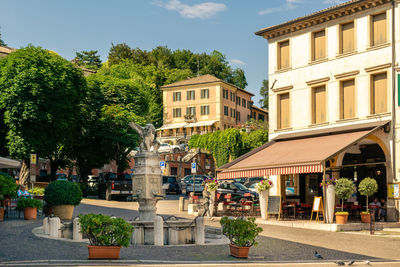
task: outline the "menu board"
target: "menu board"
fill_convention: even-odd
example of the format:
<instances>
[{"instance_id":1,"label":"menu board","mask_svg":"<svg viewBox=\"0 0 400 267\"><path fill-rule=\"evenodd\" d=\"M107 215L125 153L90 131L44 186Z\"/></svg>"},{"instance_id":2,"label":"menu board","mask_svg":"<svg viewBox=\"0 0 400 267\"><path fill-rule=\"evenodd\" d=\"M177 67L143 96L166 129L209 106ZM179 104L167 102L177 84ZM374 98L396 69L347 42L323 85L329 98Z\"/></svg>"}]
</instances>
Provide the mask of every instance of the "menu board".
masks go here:
<instances>
[{"instance_id":1,"label":"menu board","mask_svg":"<svg viewBox=\"0 0 400 267\"><path fill-rule=\"evenodd\" d=\"M281 197L279 196L269 196L268 199L268 206L267 213L270 214L275 214L279 215L280 214L281 202Z\"/></svg>"},{"instance_id":2,"label":"menu board","mask_svg":"<svg viewBox=\"0 0 400 267\"><path fill-rule=\"evenodd\" d=\"M393 184L388 184L388 198L390 198L399 199L400 197L400 183L391 183Z\"/></svg>"},{"instance_id":3,"label":"menu board","mask_svg":"<svg viewBox=\"0 0 400 267\"><path fill-rule=\"evenodd\" d=\"M323 208L322 204L321 206L322 197L314 197L314 200L312 210L313 211L317 212L323 210L322 206Z\"/></svg>"}]
</instances>

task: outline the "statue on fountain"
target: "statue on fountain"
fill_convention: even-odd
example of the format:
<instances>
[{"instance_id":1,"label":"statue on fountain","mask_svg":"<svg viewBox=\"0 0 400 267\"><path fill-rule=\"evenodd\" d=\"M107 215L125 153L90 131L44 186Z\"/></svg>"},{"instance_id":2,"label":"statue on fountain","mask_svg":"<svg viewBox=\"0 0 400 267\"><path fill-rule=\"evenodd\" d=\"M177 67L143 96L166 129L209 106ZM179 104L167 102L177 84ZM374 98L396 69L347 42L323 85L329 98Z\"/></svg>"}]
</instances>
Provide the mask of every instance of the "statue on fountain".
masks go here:
<instances>
[{"instance_id":1,"label":"statue on fountain","mask_svg":"<svg viewBox=\"0 0 400 267\"><path fill-rule=\"evenodd\" d=\"M145 127L143 127L133 122L129 123L129 125L131 128L138 132L139 136L141 137L140 150L141 151L151 151L152 147L153 148L153 152L157 153L160 145L158 141L154 139L156 138L155 128L152 124L148 124L147 123Z\"/></svg>"}]
</instances>

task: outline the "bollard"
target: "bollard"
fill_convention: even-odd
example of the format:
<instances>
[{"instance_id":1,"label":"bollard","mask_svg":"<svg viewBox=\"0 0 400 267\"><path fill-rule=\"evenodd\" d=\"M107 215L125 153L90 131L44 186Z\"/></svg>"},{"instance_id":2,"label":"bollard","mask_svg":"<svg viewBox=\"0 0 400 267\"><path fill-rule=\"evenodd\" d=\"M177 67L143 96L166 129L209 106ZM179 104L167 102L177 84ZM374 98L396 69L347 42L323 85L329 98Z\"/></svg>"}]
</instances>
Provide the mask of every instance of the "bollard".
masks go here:
<instances>
[{"instance_id":1,"label":"bollard","mask_svg":"<svg viewBox=\"0 0 400 267\"><path fill-rule=\"evenodd\" d=\"M61 237L61 232L60 230L61 226L61 222L59 217L51 217L49 220L49 236L54 238L58 238Z\"/></svg>"},{"instance_id":2,"label":"bollard","mask_svg":"<svg viewBox=\"0 0 400 267\"><path fill-rule=\"evenodd\" d=\"M49 235L49 217L45 217L43 220L43 227L44 233L45 235Z\"/></svg>"},{"instance_id":3,"label":"bollard","mask_svg":"<svg viewBox=\"0 0 400 267\"><path fill-rule=\"evenodd\" d=\"M77 241L81 241L82 239L82 234L81 232L79 219L77 216L73 221L73 240Z\"/></svg>"},{"instance_id":4,"label":"bollard","mask_svg":"<svg viewBox=\"0 0 400 267\"><path fill-rule=\"evenodd\" d=\"M161 216L155 216L154 221L154 245L158 246L162 246L164 245L163 220Z\"/></svg>"},{"instance_id":5,"label":"bollard","mask_svg":"<svg viewBox=\"0 0 400 267\"><path fill-rule=\"evenodd\" d=\"M196 218L195 236L195 244L198 245L204 245L205 243L205 234L204 221L204 217L202 216L200 216Z\"/></svg>"},{"instance_id":6,"label":"bollard","mask_svg":"<svg viewBox=\"0 0 400 267\"><path fill-rule=\"evenodd\" d=\"M179 211L184 211L185 200L184 197L180 197L179 200Z\"/></svg>"}]
</instances>

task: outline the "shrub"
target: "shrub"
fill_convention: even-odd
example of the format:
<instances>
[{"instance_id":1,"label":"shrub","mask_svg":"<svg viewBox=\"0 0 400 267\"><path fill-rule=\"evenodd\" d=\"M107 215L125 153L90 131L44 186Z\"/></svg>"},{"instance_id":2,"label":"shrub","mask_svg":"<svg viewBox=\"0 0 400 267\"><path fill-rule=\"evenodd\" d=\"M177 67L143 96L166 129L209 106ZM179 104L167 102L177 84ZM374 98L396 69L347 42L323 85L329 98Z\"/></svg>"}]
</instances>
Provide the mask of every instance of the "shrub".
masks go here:
<instances>
[{"instance_id":1,"label":"shrub","mask_svg":"<svg viewBox=\"0 0 400 267\"><path fill-rule=\"evenodd\" d=\"M134 230L133 226L121 218L112 218L108 216L100 214L87 214L85 215L79 215L79 219L81 227L81 232L87 235L89 239L91 245L98 246L122 246L127 247L129 246L131 237Z\"/></svg>"},{"instance_id":2,"label":"shrub","mask_svg":"<svg viewBox=\"0 0 400 267\"><path fill-rule=\"evenodd\" d=\"M45 189L40 187L33 187L32 189L28 190L28 192L35 196L43 196L44 194Z\"/></svg>"},{"instance_id":3,"label":"shrub","mask_svg":"<svg viewBox=\"0 0 400 267\"><path fill-rule=\"evenodd\" d=\"M44 194L44 199L50 206L59 205L78 205L82 199L82 191L76 183L68 181L57 180L49 184L46 188Z\"/></svg>"},{"instance_id":4,"label":"shrub","mask_svg":"<svg viewBox=\"0 0 400 267\"><path fill-rule=\"evenodd\" d=\"M255 217L244 218L230 219L224 215L220 222L223 228L223 234L228 237L231 243L237 246L242 247L250 247L253 245L257 245L256 238L261 231L262 233L262 228L257 226L255 222Z\"/></svg>"},{"instance_id":5,"label":"shrub","mask_svg":"<svg viewBox=\"0 0 400 267\"><path fill-rule=\"evenodd\" d=\"M348 199L355 191L355 187L353 183L354 182L347 178L341 178L336 181L335 192L338 197L342 200L342 205L341 210L343 213L343 206L344 200Z\"/></svg>"},{"instance_id":6,"label":"shrub","mask_svg":"<svg viewBox=\"0 0 400 267\"><path fill-rule=\"evenodd\" d=\"M368 197L371 196L378 191L378 185L375 179L368 177L366 177L360 182L358 190L362 196L363 195L366 196L366 210L368 213Z\"/></svg>"},{"instance_id":7,"label":"shrub","mask_svg":"<svg viewBox=\"0 0 400 267\"><path fill-rule=\"evenodd\" d=\"M17 206L17 210L22 210L29 207L34 208L42 208L42 203L41 201L37 199L27 198L20 198L18 201Z\"/></svg>"},{"instance_id":8,"label":"shrub","mask_svg":"<svg viewBox=\"0 0 400 267\"><path fill-rule=\"evenodd\" d=\"M14 199L17 195L17 193L18 185L17 185L12 177L5 173L0 173L0 195L13 197Z\"/></svg>"}]
</instances>

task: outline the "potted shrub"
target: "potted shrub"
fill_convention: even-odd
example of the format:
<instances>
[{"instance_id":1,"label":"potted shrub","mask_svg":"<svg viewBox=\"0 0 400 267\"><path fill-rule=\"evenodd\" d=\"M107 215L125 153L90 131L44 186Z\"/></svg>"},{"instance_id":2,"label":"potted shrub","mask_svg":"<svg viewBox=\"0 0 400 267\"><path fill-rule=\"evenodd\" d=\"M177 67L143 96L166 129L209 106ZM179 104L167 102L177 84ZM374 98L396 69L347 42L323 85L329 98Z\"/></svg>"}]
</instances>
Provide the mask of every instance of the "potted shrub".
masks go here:
<instances>
[{"instance_id":1,"label":"potted shrub","mask_svg":"<svg viewBox=\"0 0 400 267\"><path fill-rule=\"evenodd\" d=\"M82 234L86 235L89 239L91 245L88 245L89 259L118 259L119 257L121 246L128 247L130 243L130 241L133 231L133 226L121 218L112 218L108 216L100 214L87 214L85 215L79 215L79 220Z\"/></svg>"},{"instance_id":2,"label":"potted shrub","mask_svg":"<svg viewBox=\"0 0 400 267\"><path fill-rule=\"evenodd\" d=\"M74 206L78 205L82 199L82 192L78 185L75 182L58 180L49 184L45 189L44 195L44 199L47 205L51 206L53 214L63 220L71 220L74 208Z\"/></svg>"},{"instance_id":3,"label":"potted shrub","mask_svg":"<svg viewBox=\"0 0 400 267\"><path fill-rule=\"evenodd\" d=\"M232 256L239 258L248 258L248 253L251 246L257 245L256 238L261 231L262 233L262 228L257 226L255 222L255 217L243 218L231 219L225 216L219 221L223 230L223 234L229 238L230 242L230 252Z\"/></svg>"},{"instance_id":4,"label":"potted shrub","mask_svg":"<svg viewBox=\"0 0 400 267\"><path fill-rule=\"evenodd\" d=\"M40 208L38 209L42 208L42 203L40 200L31 198L27 198L21 197L23 198L19 198L17 205L17 210L23 210L24 212L24 219L27 220L36 220L37 218L37 209Z\"/></svg>"},{"instance_id":5,"label":"potted shrub","mask_svg":"<svg viewBox=\"0 0 400 267\"><path fill-rule=\"evenodd\" d=\"M361 212L361 221L365 223L369 223L371 218L370 217L370 213L368 207L368 198L374 194L378 191L378 185L375 179L368 177L366 177L361 181L359 185L358 190L360 194L366 196L366 210L365 212Z\"/></svg>"},{"instance_id":6,"label":"potted shrub","mask_svg":"<svg viewBox=\"0 0 400 267\"><path fill-rule=\"evenodd\" d=\"M336 181L335 190L336 195L341 199L342 203L341 208L341 212L337 212L335 213L336 219L336 223L339 224L345 224L347 223L348 213L343 211L343 207L344 201L350 197L353 193L355 191L355 187L353 183L354 182L349 179L345 178L341 178Z\"/></svg>"},{"instance_id":7,"label":"potted shrub","mask_svg":"<svg viewBox=\"0 0 400 267\"><path fill-rule=\"evenodd\" d=\"M5 201L8 198L12 198L16 197L18 185L17 185L12 177L5 173L0 173L0 221L4 221L4 215L5 207L4 209Z\"/></svg>"},{"instance_id":8,"label":"potted shrub","mask_svg":"<svg viewBox=\"0 0 400 267\"><path fill-rule=\"evenodd\" d=\"M33 187L33 188L28 190L29 193L35 198L39 199L43 199L44 194L44 190L46 189L39 187Z\"/></svg>"}]
</instances>

